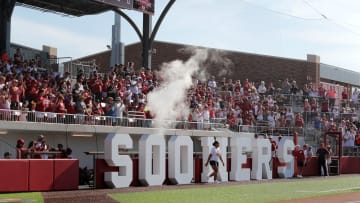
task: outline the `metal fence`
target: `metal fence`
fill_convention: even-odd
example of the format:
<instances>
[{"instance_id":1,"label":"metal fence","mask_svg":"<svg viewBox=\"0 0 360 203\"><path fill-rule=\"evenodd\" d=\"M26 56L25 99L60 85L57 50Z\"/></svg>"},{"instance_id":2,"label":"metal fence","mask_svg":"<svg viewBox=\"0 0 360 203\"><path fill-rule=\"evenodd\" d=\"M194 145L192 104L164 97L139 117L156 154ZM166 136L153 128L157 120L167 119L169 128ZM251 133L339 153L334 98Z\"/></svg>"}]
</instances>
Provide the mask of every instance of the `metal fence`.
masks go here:
<instances>
[{"instance_id":1,"label":"metal fence","mask_svg":"<svg viewBox=\"0 0 360 203\"><path fill-rule=\"evenodd\" d=\"M160 126L164 128L173 129L177 129L210 130L216 128L225 128L224 119L214 119L210 122L189 122L185 120L165 120L149 119L145 119L142 112L128 112L128 117L121 117L105 116L95 115L73 114L58 113L48 112L28 111L14 110L5 110L1 109L0 112L0 120L11 121L15 121L43 123L69 124L76 125L92 125L113 126L136 127L151 128Z\"/></svg>"}]
</instances>

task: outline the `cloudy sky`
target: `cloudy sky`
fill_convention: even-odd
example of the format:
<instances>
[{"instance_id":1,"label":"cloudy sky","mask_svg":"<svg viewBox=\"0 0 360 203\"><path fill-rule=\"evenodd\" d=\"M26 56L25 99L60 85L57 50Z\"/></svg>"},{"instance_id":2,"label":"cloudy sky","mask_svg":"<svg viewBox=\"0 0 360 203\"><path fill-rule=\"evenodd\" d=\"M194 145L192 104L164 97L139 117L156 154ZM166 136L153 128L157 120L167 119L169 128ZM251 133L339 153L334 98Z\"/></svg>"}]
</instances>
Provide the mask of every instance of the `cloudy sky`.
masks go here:
<instances>
[{"instance_id":1,"label":"cloudy sky","mask_svg":"<svg viewBox=\"0 0 360 203\"><path fill-rule=\"evenodd\" d=\"M224 0L220 1L210 0L177 0L166 17L157 35L156 40L195 45L260 54L300 59L306 59L306 54L315 54L320 56L321 62L360 72L360 0ZM76 58L106 50L106 45L111 44L111 26L114 20L114 12L108 12L97 15L78 17L68 17L42 12L21 7L16 7L13 14L11 41L17 43L36 48L41 49L42 45L49 45L58 48L58 56ZM127 45L138 41L137 36L130 26L123 19L122 24L122 41ZM168 1L169 0L156 0L155 14L153 18L153 25ZM135 20L140 28L142 23L142 14L135 11L124 11Z\"/></svg>"}]
</instances>

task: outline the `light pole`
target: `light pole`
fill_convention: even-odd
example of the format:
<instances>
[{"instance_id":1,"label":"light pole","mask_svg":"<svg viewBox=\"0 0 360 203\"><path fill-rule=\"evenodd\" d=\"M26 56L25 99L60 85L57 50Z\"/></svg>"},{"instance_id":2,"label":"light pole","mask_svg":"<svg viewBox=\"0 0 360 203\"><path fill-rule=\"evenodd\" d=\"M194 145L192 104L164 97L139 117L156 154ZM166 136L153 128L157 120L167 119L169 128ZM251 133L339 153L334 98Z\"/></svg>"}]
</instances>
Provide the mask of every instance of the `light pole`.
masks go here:
<instances>
[{"instance_id":1,"label":"light pole","mask_svg":"<svg viewBox=\"0 0 360 203\"><path fill-rule=\"evenodd\" d=\"M112 27L112 44L110 48L111 48L111 57L110 66L112 67L116 64L124 64L124 45L121 41L121 17L119 14L115 13L114 18L114 24Z\"/></svg>"}]
</instances>

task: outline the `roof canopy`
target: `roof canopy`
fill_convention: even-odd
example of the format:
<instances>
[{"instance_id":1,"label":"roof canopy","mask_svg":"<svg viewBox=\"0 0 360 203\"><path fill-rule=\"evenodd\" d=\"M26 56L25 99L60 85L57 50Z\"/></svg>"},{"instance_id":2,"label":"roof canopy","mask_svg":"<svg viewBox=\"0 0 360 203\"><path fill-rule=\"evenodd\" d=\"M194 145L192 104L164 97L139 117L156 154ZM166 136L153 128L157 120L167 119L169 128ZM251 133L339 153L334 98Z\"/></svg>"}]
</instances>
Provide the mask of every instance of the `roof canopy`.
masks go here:
<instances>
[{"instance_id":1,"label":"roof canopy","mask_svg":"<svg viewBox=\"0 0 360 203\"><path fill-rule=\"evenodd\" d=\"M94 14L96 14L110 10L111 10L116 7L108 5L95 2L91 0L17 0L17 4L22 6L29 7L35 9L41 10L47 12L52 12L61 14L65 15L80 16Z\"/></svg>"}]
</instances>

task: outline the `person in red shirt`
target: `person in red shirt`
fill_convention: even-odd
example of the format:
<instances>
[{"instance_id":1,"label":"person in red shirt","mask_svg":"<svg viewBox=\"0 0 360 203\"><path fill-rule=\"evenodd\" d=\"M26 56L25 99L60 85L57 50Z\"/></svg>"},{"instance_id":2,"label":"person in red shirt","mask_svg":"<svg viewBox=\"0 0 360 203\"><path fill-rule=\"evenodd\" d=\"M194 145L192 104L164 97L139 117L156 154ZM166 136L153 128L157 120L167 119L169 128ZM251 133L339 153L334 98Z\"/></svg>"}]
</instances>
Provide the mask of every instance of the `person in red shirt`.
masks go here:
<instances>
[{"instance_id":1,"label":"person in red shirt","mask_svg":"<svg viewBox=\"0 0 360 203\"><path fill-rule=\"evenodd\" d=\"M293 152L293 155L297 163L297 176L298 178L302 178L303 169L305 165L305 155L304 150L300 149L300 146L298 145L297 144Z\"/></svg>"},{"instance_id":2,"label":"person in red shirt","mask_svg":"<svg viewBox=\"0 0 360 203\"><path fill-rule=\"evenodd\" d=\"M295 127L304 127L304 120L301 114L299 113L297 113L295 117Z\"/></svg>"},{"instance_id":3,"label":"person in red shirt","mask_svg":"<svg viewBox=\"0 0 360 203\"><path fill-rule=\"evenodd\" d=\"M99 78L95 79L93 84L91 86L91 90L94 94L95 98L95 100L102 100L103 85L101 79L97 79Z\"/></svg>"},{"instance_id":4,"label":"person in red shirt","mask_svg":"<svg viewBox=\"0 0 360 203\"><path fill-rule=\"evenodd\" d=\"M18 86L18 80L14 79L11 84L10 91L11 104L10 107L12 110L19 110L19 106L21 91L19 87Z\"/></svg>"},{"instance_id":5,"label":"person in red shirt","mask_svg":"<svg viewBox=\"0 0 360 203\"><path fill-rule=\"evenodd\" d=\"M275 156L276 158L276 154L278 147L278 146L275 140L274 141L272 136L269 136L269 138L271 145L271 150L273 159Z\"/></svg>"},{"instance_id":6,"label":"person in red shirt","mask_svg":"<svg viewBox=\"0 0 360 203\"><path fill-rule=\"evenodd\" d=\"M48 100L45 97L43 92L39 91L39 94L36 100L35 105L36 117L37 121L43 122L44 120L45 113L44 115L43 111L44 113L47 107L47 104L46 104Z\"/></svg>"},{"instance_id":7,"label":"person in red shirt","mask_svg":"<svg viewBox=\"0 0 360 203\"><path fill-rule=\"evenodd\" d=\"M331 86L329 90L328 89L329 104L330 109L332 109L334 107L336 98L336 91L334 86Z\"/></svg>"},{"instance_id":8,"label":"person in red shirt","mask_svg":"<svg viewBox=\"0 0 360 203\"><path fill-rule=\"evenodd\" d=\"M57 114L58 122L63 123L65 118L65 113L67 113L67 109L66 109L64 101L64 97L63 95L59 95L55 104L55 112L59 114Z\"/></svg>"},{"instance_id":9,"label":"person in red shirt","mask_svg":"<svg viewBox=\"0 0 360 203\"><path fill-rule=\"evenodd\" d=\"M345 106L348 102L349 97L347 88L344 88L341 95L342 99L342 100L341 103L342 101L342 106Z\"/></svg>"},{"instance_id":10,"label":"person in red shirt","mask_svg":"<svg viewBox=\"0 0 360 203\"><path fill-rule=\"evenodd\" d=\"M16 151L17 153L16 158L19 159L26 159L28 154L28 149L24 147L25 141L23 139L19 139L17 140Z\"/></svg>"},{"instance_id":11,"label":"person in red shirt","mask_svg":"<svg viewBox=\"0 0 360 203\"><path fill-rule=\"evenodd\" d=\"M311 103L311 111L313 112L317 112L318 104L317 99L316 98L312 98Z\"/></svg>"},{"instance_id":12,"label":"person in red shirt","mask_svg":"<svg viewBox=\"0 0 360 203\"><path fill-rule=\"evenodd\" d=\"M9 57L7 53L5 52L7 51L3 51L3 52L1 56L1 60L4 62L8 62L9 61Z\"/></svg>"},{"instance_id":13,"label":"person in red shirt","mask_svg":"<svg viewBox=\"0 0 360 203\"><path fill-rule=\"evenodd\" d=\"M356 135L355 136L355 146L360 146L360 130L358 130Z\"/></svg>"},{"instance_id":14,"label":"person in red shirt","mask_svg":"<svg viewBox=\"0 0 360 203\"><path fill-rule=\"evenodd\" d=\"M327 92L322 83L320 83L320 86L318 88L318 93L319 97L323 97L327 96Z\"/></svg>"}]
</instances>

